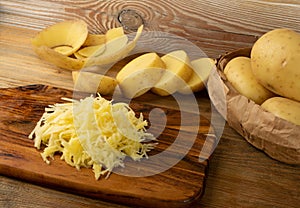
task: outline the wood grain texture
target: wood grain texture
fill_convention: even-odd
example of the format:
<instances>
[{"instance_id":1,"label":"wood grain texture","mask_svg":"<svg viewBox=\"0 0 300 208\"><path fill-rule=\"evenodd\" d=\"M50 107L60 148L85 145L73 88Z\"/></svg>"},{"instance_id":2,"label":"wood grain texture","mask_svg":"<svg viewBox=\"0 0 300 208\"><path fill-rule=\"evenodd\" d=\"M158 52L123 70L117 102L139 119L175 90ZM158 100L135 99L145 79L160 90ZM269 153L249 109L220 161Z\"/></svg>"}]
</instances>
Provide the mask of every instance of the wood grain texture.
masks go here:
<instances>
[{"instance_id":1,"label":"wood grain texture","mask_svg":"<svg viewBox=\"0 0 300 208\"><path fill-rule=\"evenodd\" d=\"M139 171L152 172L159 169L164 164L170 164L163 172L145 177L132 177L124 175L123 170L130 174L130 171L136 171L138 163L129 160L125 162L125 168L118 170L117 174L112 174L107 180L103 179L95 181L92 171L84 168L78 171L60 160L58 155L50 166L43 162L37 150L33 147L33 143L28 136L43 113L44 108L48 105L60 102L62 97L72 97L72 91L40 85L31 85L23 87L0 89L0 109L1 113L0 120L0 173L9 176L34 183L77 194L131 205L153 207L186 207L203 195L207 168L207 161L199 162L200 152L205 141L212 142L212 148L216 141L214 135L209 132L211 123L203 117L198 125L194 127L193 122L199 115L175 110L159 108L164 111L167 120L166 126L158 120L162 116L157 116L151 119L149 132L156 134L163 128L163 132L158 136L158 145L149 153L150 157L162 152L167 153L159 158L159 164L149 159L149 163L139 166ZM133 101L129 104L138 115L143 112L145 119L149 119L149 112L158 106L150 104L144 104ZM192 147L185 156L184 146L190 142ZM184 117L190 118L188 122L181 123ZM172 146L174 150L164 152ZM193 131L198 135L193 139ZM176 138L181 133L183 138ZM172 164L175 159L174 167Z\"/></svg>"},{"instance_id":2,"label":"wood grain texture","mask_svg":"<svg viewBox=\"0 0 300 208\"><path fill-rule=\"evenodd\" d=\"M288 27L299 32L300 6L299 1L289 1L282 3L278 1L262 1L256 0L237 1L233 0L227 1L217 1L213 0L205 1L181 1L171 0L162 2L152 1L141 1L137 0L125 1L116 0L108 1L89 0L76 2L65 0L57 0L43 1L29 0L25 3L21 0L1 1L1 35L0 46L7 49L0 53L1 60L6 78L2 78L0 87L8 87L12 84L17 85L16 80L23 80L21 85L28 84L28 81L39 83L41 80L30 79L31 75L45 79L46 73L41 74L39 68L46 68L49 72L48 84L53 85L53 80L62 87L71 89L70 82L65 83L64 79L70 81L68 71L58 69L49 64L39 61L33 53L29 40L40 30L61 20L81 18L88 23L90 32L95 33L103 33L109 28L120 26L117 16L122 10L129 9L136 11L144 19L146 31L163 31L184 37L201 48L209 57L215 58L227 51L243 47L250 47L260 35L274 28L281 27ZM13 66L17 62L21 65L17 69ZM39 63L33 69L32 62ZM28 73L22 73L25 67ZM283 13L285 18L280 18ZM24 53L29 56L23 57Z\"/></svg>"},{"instance_id":3,"label":"wood grain texture","mask_svg":"<svg viewBox=\"0 0 300 208\"><path fill-rule=\"evenodd\" d=\"M208 56L215 58L227 51L251 46L258 37L271 29L279 27L288 27L300 32L300 0L195 0L187 1L171 0L163 1L153 0L141 1L135 0L125 1L121 0L115 1L81 0L76 1L68 0L1 0L0 5L0 47L5 50L0 50L0 87L8 87L32 84L44 84L69 89L73 89L70 72L55 67L38 59L31 49L30 40L40 29L65 19L82 18L88 22L90 31L95 33L102 32L109 28L120 24L117 20L118 12L123 9L135 9L145 20L147 31L157 29L183 36L197 45L206 52ZM252 208L261 207L284 208L288 207L297 208L300 200L300 167L287 165L273 160L250 145L226 124L221 140L210 161L208 175L204 197L192 207L239 207ZM112 207L116 208L127 207L113 203L66 193L27 183L0 175L0 207L8 208L15 207L44 207L48 208L59 207ZM206 93L199 95L199 108L203 110L202 114L210 118L211 104Z\"/></svg>"},{"instance_id":4,"label":"wood grain texture","mask_svg":"<svg viewBox=\"0 0 300 208\"><path fill-rule=\"evenodd\" d=\"M24 27L37 30L65 19L82 18L90 25L90 31L96 33L103 32L110 28L120 25L117 19L119 12L126 9L134 10L142 16L146 25L147 30L161 31L173 33L184 37L193 42L203 49L210 56L215 57L229 50L237 48L242 46L246 47L251 45L255 41L257 37L269 30L279 27L287 27L299 31L300 8L300 4L298 0L290 1L251 0L239 1L232 0L226 1L223 0L219 1L212 0L202 1L194 0L188 1L170 0L161 2L148 0L142 1L137 0L125 1L118 0L104 1L92 0L75 2L68 0L61 1L57 0L44 1L28 0L25 5L20 1L1 1L1 11L5 14L1 21L5 24ZM284 14L284 18L280 15Z\"/></svg>"}]
</instances>

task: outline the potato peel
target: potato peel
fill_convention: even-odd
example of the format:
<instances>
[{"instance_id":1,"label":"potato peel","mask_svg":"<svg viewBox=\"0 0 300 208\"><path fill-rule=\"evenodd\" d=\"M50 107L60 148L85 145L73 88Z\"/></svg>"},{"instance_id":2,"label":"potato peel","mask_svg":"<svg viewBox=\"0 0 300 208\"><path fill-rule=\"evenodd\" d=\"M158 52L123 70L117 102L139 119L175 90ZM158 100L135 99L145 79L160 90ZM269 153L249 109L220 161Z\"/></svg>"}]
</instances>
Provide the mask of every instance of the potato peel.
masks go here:
<instances>
[{"instance_id":1,"label":"potato peel","mask_svg":"<svg viewBox=\"0 0 300 208\"><path fill-rule=\"evenodd\" d=\"M32 43L34 47L46 46L53 49L58 48L56 51L64 55L68 56L72 54L76 51L82 46L86 39L88 34L88 30L87 25L83 20L67 20L69 21L64 21L53 25L46 28L40 32L32 39Z\"/></svg>"},{"instance_id":2,"label":"potato peel","mask_svg":"<svg viewBox=\"0 0 300 208\"><path fill-rule=\"evenodd\" d=\"M44 46L39 46L41 47L35 47L34 50L38 56L42 59L47 61L61 68L67 69L70 70L78 70L82 69L85 63L86 62L82 59L77 59L66 56L48 47Z\"/></svg>"},{"instance_id":3,"label":"potato peel","mask_svg":"<svg viewBox=\"0 0 300 208\"><path fill-rule=\"evenodd\" d=\"M113 28L107 31L105 35L106 39L106 42L108 42L112 40L120 37L124 35L124 32L123 27L116 27L118 28Z\"/></svg>"},{"instance_id":4,"label":"potato peel","mask_svg":"<svg viewBox=\"0 0 300 208\"><path fill-rule=\"evenodd\" d=\"M86 65L84 66L103 65L109 64L115 62L116 62L127 56L134 48L136 45L136 43L142 34L143 26L142 24L138 29L136 35L134 39L126 44L122 47L118 48L118 50L115 50L114 53L108 52L100 56L96 57L91 57L86 60ZM124 36L123 38L115 40L113 40L110 42L108 42L108 45L105 47L110 47L110 45L109 44L114 45L112 44L117 44L119 40L121 42L125 40Z\"/></svg>"},{"instance_id":5,"label":"potato peel","mask_svg":"<svg viewBox=\"0 0 300 208\"><path fill-rule=\"evenodd\" d=\"M113 28L107 31L105 35L101 34L97 35L88 35L89 40L86 41L89 45L82 48L76 52L74 54L76 58L88 58L94 56L96 57L102 55L106 55L109 53L113 53L123 47L125 46L128 41L128 39L126 35L124 35L124 32L122 27L117 27L119 28Z\"/></svg>"},{"instance_id":6,"label":"potato peel","mask_svg":"<svg viewBox=\"0 0 300 208\"><path fill-rule=\"evenodd\" d=\"M105 44L106 40L106 38L105 34L91 34L89 33L85 41L82 46L84 47L88 46L92 46Z\"/></svg>"},{"instance_id":7,"label":"potato peel","mask_svg":"<svg viewBox=\"0 0 300 208\"><path fill-rule=\"evenodd\" d=\"M135 46L143 30L143 25L140 26L133 41L128 42L128 37L125 35L122 27L115 28L108 30L106 34L88 34L87 24L82 20L70 20L58 23L47 28L38 33L32 41L32 43L34 50L40 58L45 60L61 68L71 70L79 70L85 67L109 64L118 61L126 56ZM84 47L80 51L80 47Z\"/></svg>"},{"instance_id":8,"label":"potato peel","mask_svg":"<svg viewBox=\"0 0 300 208\"><path fill-rule=\"evenodd\" d=\"M104 52L106 48L105 44L100 44L102 45L97 45L85 47L74 53L75 57L78 58L87 58L93 56L98 56L104 53Z\"/></svg>"}]
</instances>

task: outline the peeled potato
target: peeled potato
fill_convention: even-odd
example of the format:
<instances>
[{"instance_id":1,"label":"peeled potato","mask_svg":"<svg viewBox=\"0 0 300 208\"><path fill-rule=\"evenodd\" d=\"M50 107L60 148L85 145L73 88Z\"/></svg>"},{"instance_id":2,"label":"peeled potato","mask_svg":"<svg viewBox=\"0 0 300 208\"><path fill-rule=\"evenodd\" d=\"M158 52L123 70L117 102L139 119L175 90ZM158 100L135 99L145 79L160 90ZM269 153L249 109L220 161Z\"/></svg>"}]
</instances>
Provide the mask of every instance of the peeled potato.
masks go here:
<instances>
[{"instance_id":1,"label":"peeled potato","mask_svg":"<svg viewBox=\"0 0 300 208\"><path fill-rule=\"evenodd\" d=\"M122 92L126 97L131 98L137 97L145 93L153 87L160 79L165 68L165 64L161 59L156 53L146 53L146 54L139 56L131 61L122 68L118 73L116 77Z\"/></svg>"},{"instance_id":2,"label":"peeled potato","mask_svg":"<svg viewBox=\"0 0 300 208\"><path fill-rule=\"evenodd\" d=\"M297 125L300 125L300 102L295 101L287 98L281 97L272 97L264 102L261 106L264 109L272 113L276 116L284 119L288 121Z\"/></svg>"},{"instance_id":3,"label":"peeled potato","mask_svg":"<svg viewBox=\"0 0 300 208\"><path fill-rule=\"evenodd\" d=\"M88 30L87 25L84 21L80 20L69 20L67 21L59 22L43 30L39 33L33 38L32 43L34 47L38 47L45 46L49 48L53 49L62 54L68 56L72 54L76 51L82 46L86 39L88 34Z\"/></svg>"},{"instance_id":4,"label":"peeled potato","mask_svg":"<svg viewBox=\"0 0 300 208\"><path fill-rule=\"evenodd\" d=\"M193 72L193 70L190 66L190 61L188 56L185 51L181 50L177 50L172 52L165 55L161 58L165 64L166 66L166 70L159 81L158 82L151 90L155 93L162 96L166 96L174 93L178 90L184 87L184 82L188 81L190 78Z\"/></svg>"},{"instance_id":5,"label":"peeled potato","mask_svg":"<svg viewBox=\"0 0 300 208\"><path fill-rule=\"evenodd\" d=\"M255 76L263 86L277 94L286 97L296 100L300 101L300 54L300 33L287 29L281 28L283 29L276 29L266 33L257 40L254 44L251 53L251 60L252 70Z\"/></svg>"},{"instance_id":6,"label":"peeled potato","mask_svg":"<svg viewBox=\"0 0 300 208\"><path fill-rule=\"evenodd\" d=\"M273 93L268 90L258 83L258 82L252 72L251 66L251 62L250 58L240 56L242 57L237 57L229 61L226 66L224 70L224 74L225 74L227 79L238 92L256 103L259 104L263 103L265 100L273 96L274 96Z\"/></svg>"},{"instance_id":7,"label":"peeled potato","mask_svg":"<svg viewBox=\"0 0 300 208\"><path fill-rule=\"evenodd\" d=\"M103 75L90 72L77 71L73 71L72 74L73 81L74 83L75 89L83 92L94 93L99 93L102 95L114 94L113 93L117 85L117 80L111 77Z\"/></svg>"},{"instance_id":8,"label":"peeled potato","mask_svg":"<svg viewBox=\"0 0 300 208\"><path fill-rule=\"evenodd\" d=\"M215 68L215 62L213 59L209 58L201 58L191 62L192 70L193 68L193 73L187 83L187 85L182 88L178 90L178 92L184 94L188 94L191 92L197 92L205 88L205 84L203 84L207 81L211 71L214 66Z\"/></svg>"}]
</instances>

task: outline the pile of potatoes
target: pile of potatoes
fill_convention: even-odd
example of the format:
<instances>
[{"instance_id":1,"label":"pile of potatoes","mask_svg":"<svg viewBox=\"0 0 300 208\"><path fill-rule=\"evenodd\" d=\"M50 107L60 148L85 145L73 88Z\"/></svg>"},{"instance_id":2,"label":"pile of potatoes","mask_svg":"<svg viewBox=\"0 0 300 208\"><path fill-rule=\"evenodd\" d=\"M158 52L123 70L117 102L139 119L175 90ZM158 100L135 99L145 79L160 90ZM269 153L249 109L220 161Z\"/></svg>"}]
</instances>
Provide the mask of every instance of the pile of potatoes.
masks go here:
<instances>
[{"instance_id":1,"label":"pile of potatoes","mask_svg":"<svg viewBox=\"0 0 300 208\"><path fill-rule=\"evenodd\" d=\"M116 77L110 77L104 74L89 72L82 70L85 67L97 65L102 65L114 63L126 57L134 48L143 30L143 25L139 28L133 41L128 42L128 37L125 35L122 27L114 28L109 30L104 34L89 34L87 24L81 20L71 20L58 23L43 30L33 39L32 43L37 54L42 58L54 64L59 67L71 70L74 83L76 89L81 91L93 93L97 92L103 95L112 94L118 86L124 96L131 98L135 98L149 91L161 96L167 96L177 92L179 93L186 94L197 92L205 88L205 84L213 67L215 67L215 61L210 58L201 58L191 61L187 54L184 50L177 50L160 56L154 51L143 54L133 59L117 72Z\"/></svg>"},{"instance_id":2,"label":"pile of potatoes","mask_svg":"<svg viewBox=\"0 0 300 208\"><path fill-rule=\"evenodd\" d=\"M253 101L267 111L271 112L277 116L295 124L300 126L300 34L292 30L284 28L278 28L270 31L261 36L254 44L252 48L250 57L239 56L232 59L228 62L224 69L224 73L227 79L238 92Z\"/></svg>"}]
</instances>

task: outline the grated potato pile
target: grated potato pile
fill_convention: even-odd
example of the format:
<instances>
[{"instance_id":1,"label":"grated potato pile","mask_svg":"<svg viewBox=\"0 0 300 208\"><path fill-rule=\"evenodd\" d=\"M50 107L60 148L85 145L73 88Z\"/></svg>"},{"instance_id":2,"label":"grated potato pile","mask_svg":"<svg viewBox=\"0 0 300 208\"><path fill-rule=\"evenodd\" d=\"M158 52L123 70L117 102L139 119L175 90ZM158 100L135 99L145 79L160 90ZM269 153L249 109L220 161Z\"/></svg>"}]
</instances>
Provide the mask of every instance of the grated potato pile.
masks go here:
<instances>
[{"instance_id":1,"label":"grated potato pile","mask_svg":"<svg viewBox=\"0 0 300 208\"><path fill-rule=\"evenodd\" d=\"M62 99L69 102L50 105L46 108L44 113L34 129L29 136L30 140L34 138L34 146L38 149L45 146L41 155L43 159L46 163L50 164L50 159L54 159L54 155L58 153L62 155L60 158L70 165L77 168L78 170L82 167L88 168L92 168L97 180L105 174L107 178L114 168L119 166L124 167L124 160L127 155L134 160L137 161L144 157L147 157L147 152L154 148L155 143L149 142L157 139L151 134L146 132L147 121L143 119L142 113L138 119L135 115L135 112L125 103L113 103L103 98L100 95L95 98L91 96L81 100L76 100L64 98Z\"/></svg>"}]
</instances>

